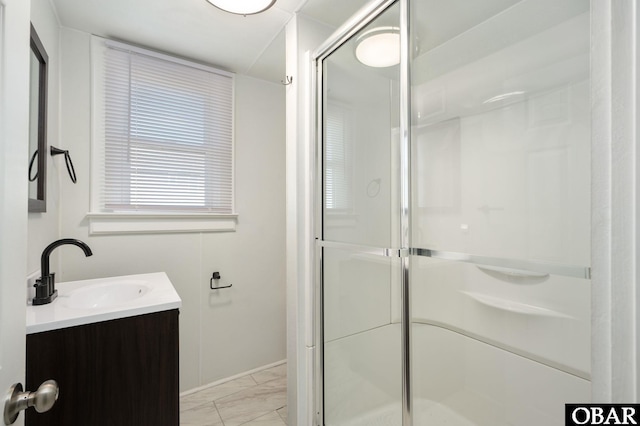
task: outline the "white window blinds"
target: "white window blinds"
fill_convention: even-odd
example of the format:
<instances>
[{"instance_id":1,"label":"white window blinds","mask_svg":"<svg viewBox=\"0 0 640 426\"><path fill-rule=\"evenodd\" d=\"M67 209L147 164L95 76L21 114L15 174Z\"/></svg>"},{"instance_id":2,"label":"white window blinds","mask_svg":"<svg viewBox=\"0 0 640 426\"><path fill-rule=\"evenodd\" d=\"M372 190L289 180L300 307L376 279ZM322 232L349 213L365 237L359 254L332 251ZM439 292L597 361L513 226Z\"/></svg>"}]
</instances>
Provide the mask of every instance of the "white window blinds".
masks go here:
<instances>
[{"instance_id":1,"label":"white window blinds","mask_svg":"<svg viewBox=\"0 0 640 426\"><path fill-rule=\"evenodd\" d=\"M105 43L102 75L103 101L102 110L104 146L103 151L103 179L100 203L102 211L179 211L229 214L233 213L233 79L232 75L180 60L172 60L162 55L146 54L140 49L126 49L120 44Z\"/></svg>"},{"instance_id":2,"label":"white window blinds","mask_svg":"<svg viewBox=\"0 0 640 426\"><path fill-rule=\"evenodd\" d=\"M325 204L326 208L336 212L346 212L352 210L351 183L351 155L353 140L351 110L335 104L330 104L325 113L326 120L325 135Z\"/></svg>"}]
</instances>

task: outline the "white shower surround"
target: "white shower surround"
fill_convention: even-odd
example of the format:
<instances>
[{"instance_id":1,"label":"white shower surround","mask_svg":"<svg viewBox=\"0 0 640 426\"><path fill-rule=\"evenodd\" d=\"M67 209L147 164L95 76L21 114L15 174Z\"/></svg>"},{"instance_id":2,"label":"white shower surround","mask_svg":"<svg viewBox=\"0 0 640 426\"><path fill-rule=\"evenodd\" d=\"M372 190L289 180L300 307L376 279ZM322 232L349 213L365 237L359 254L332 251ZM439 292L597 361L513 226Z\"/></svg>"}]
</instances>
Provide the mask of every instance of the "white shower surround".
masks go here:
<instances>
[{"instance_id":1,"label":"white shower surround","mask_svg":"<svg viewBox=\"0 0 640 426\"><path fill-rule=\"evenodd\" d=\"M478 41L479 34L494 41L505 23L545 10L534 2L522 2L414 59L412 95L412 248L430 248L447 253L468 253L501 260L516 259L551 266L546 274L418 256L411 256L413 402L422 408L413 411L414 424L425 424L425 417L447 416L481 424L512 424L521 411L538 424L562 425L565 401L590 402L590 287L589 192L590 157L588 55L589 16L583 3L572 2L555 17L513 33L508 45L494 47ZM365 424L381 406L393 407L400 399L400 307L399 263L395 260L325 246L322 257L324 342L324 423L332 426ZM394 106L386 76L370 73L358 78L359 67L349 68L349 48L333 52L324 65L329 79L326 108L336 108L333 93L347 99L354 112L353 165L353 223L333 219L331 210L324 211L323 240L383 247L393 243L394 213L394 148L397 132L387 124ZM526 93L498 102L483 102L506 86L526 88ZM380 193L372 198L360 190L373 175L381 178ZM456 53L480 43L483 49L461 62ZM397 406L382 416L393 425L403 417ZM581 271L576 277L554 274L554 265L562 270ZM540 392L545 385L558 392Z\"/></svg>"},{"instance_id":2,"label":"white shower surround","mask_svg":"<svg viewBox=\"0 0 640 426\"><path fill-rule=\"evenodd\" d=\"M635 152L638 92L627 88L636 87L638 47L629 41L637 39L640 16L634 2L615 2L593 1L591 13L591 59L592 150L593 154L592 177L592 251L593 283L591 326L591 371L592 375L591 398L598 401L635 401L639 394L637 355L638 331L634 326L638 304L635 294L635 252L639 238L631 232L616 232L616 229L635 229L637 222L633 205L628 204L637 197L636 182L632 177L638 169L638 158L622 154ZM288 228L291 236L288 253L289 269L296 272L296 281L288 280L288 288L305 288L295 293L296 304L288 304L290 310L295 305L297 323L289 334L290 354L295 356L289 360L290 383L297 384L290 394L290 403L300 401L303 408L292 421L305 425L313 416L312 403L314 386L303 366L312 366L315 347L304 345L311 340L309 324L313 307L309 297L312 292L312 267L308 260L313 251L312 224L300 228L294 224L308 222L308 212L312 211L312 185L293 186L288 189L290 205L296 207L288 214ZM313 26L299 16L290 26L295 25L296 31L288 34L288 43L298 50L288 57L288 67L303 69L304 48L313 49L313 44L298 35ZM288 150L300 145L299 135L304 135L307 146L313 146L313 135L307 130L312 112L301 110L294 113L303 120L293 122L289 128ZM288 100L309 97L309 76L302 75L302 84L288 94ZM614 105L627 107L625 115L613 114ZM301 178L306 170L293 167L292 171ZM289 167L298 161L297 157L287 157ZM307 320L307 325L302 327L298 319ZM612 182L616 183L616 196L611 197L614 190ZM305 280L304 286L300 287L299 276ZM316 42L321 42L321 34L316 34ZM306 327L306 337L299 330ZM307 157L314 151L306 148ZM305 163L311 164L311 159L306 157Z\"/></svg>"}]
</instances>

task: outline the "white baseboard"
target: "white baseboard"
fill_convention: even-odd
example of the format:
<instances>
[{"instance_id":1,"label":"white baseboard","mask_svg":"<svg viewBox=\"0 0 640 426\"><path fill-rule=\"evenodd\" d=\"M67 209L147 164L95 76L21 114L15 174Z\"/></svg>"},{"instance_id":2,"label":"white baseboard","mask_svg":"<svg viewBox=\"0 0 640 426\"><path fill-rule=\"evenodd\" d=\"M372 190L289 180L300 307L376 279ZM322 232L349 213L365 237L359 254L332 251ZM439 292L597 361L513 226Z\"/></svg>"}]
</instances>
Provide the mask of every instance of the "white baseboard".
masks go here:
<instances>
[{"instance_id":1,"label":"white baseboard","mask_svg":"<svg viewBox=\"0 0 640 426\"><path fill-rule=\"evenodd\" d=\"M214 386L218 385L252 374L271 368L287 363L285 359L247 371L233 376L218 380L214 382L198 387L180 393L180 397L192 394Z\"/></svg>"}]
</instances>

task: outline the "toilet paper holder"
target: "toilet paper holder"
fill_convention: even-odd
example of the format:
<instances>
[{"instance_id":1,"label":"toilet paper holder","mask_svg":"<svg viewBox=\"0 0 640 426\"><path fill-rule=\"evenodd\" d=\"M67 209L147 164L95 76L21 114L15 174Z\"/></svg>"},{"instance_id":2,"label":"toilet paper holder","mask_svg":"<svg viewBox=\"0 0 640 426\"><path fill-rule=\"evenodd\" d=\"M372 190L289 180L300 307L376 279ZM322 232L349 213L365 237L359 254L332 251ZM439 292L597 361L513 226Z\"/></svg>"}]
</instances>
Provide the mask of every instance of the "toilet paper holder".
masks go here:
<instances>
[{"instance_id":1,"label":"toilet paper holder","mask_svg":"<svg viewBox=\"0 0 640 426\"><path fill-rule=\"evenodd\" d=\"M215 273L214 271L210 280L210 289L213 290L223 289L232 287L232 283L226 286L214 286L214 280L216 280L216 281L221 279L220 273L216 271Z\"/></svg>"}]
</instances>

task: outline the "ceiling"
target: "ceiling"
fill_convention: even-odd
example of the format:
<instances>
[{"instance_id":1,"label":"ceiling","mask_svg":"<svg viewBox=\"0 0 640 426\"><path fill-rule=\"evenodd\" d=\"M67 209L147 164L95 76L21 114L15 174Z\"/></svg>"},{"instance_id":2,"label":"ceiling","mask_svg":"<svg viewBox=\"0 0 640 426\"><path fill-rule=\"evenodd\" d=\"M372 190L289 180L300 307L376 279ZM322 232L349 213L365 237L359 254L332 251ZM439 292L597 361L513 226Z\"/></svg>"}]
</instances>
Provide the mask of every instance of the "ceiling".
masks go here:
<instances>
[{"instance_id":1,"label":"ceiling","mask_svg":"<svg viewBox=\"0 0 640 426\"><path fill-rule=\"evenodd\" d=\"M285 44L284 27L297 12L335 29L370 0L277 0L273 7L261 14L244 16L227 13L212 6L205 0L51 0L58 14L62 26L108 38L124 41L145 47L209 64L233 72L279 83L284 78L285 66Z\"/></svg>"}]
</instances>

